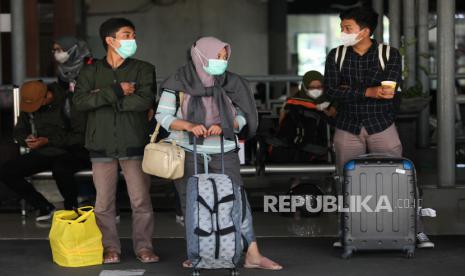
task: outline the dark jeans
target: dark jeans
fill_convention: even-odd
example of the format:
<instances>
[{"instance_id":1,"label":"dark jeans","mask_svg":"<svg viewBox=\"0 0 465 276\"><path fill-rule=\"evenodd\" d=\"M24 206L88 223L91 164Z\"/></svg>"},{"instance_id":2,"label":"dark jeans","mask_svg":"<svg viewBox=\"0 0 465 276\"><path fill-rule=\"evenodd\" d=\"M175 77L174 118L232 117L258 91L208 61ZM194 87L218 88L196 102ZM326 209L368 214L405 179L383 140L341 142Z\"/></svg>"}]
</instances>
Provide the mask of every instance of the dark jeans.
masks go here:
<instances>
[{"instance_id":1,"label":"dark jeans","mask_svg":"<svg viewBox=\"0 0 465 276\"><path fill-rule=\"evenodd\" d=\"M87 152L83 147L78 150L74 150L62 155L56 156L48 156L37 153L33 151L32 152L18 157L5 163L0 169L0 181L4 182L7 186L17 193L36 209L43 209L51 205L39 192L37 192L31 183L24 178L40 172L51 170L54 178L57 184L58 188L64 199L64 205L65 209L71 209L77 206L78 187L74 175L77 171L90 168L91 166Z\"/></svg>"}]
</instances>

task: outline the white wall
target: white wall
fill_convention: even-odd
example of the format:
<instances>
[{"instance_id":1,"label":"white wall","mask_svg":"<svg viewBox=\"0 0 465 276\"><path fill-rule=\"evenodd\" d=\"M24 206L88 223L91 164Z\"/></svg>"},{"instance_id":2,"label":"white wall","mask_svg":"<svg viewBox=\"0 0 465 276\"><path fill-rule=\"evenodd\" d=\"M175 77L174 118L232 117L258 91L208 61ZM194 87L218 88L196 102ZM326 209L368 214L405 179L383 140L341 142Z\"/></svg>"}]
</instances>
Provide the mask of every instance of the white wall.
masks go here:
<instances>
[{"instance_id":1,"label":"white wall","mask_svg":"<svg viewBox=\"0 0 465 276\"><path fill-rule=\"evenodd\" d=\"M267 5L263 1L253 0L177 0L174 5L165 6L151 5L145 6L145 12L121 14L121 11L131 11L151 1L137 0L125 1L121 0L87 0L88 10L87 24L88 42L95 56L99 58L105 54L98 33L99 26L105 20L111 17L125 17L131 20L136 26L138 49L135 57L153 63L157 68L157 76L165 77L174 72L177 68L185 63L186 57L186 51L199 36L215 36L231 44L232 52L230 70L245 75L264 75L268 74L267 48ZM112 14L99 14L104 13L112 12Z\"/></svg>"},{"instance_id":2,"label":"white wall","mask_svg":"<svg viewBox=\"0 0 465 276\"><path fill-rule=\"evenodd\" d=\"M338 15L288 15L288 30L287 34L288 38L288 46L290 53L297 53L296 38L297 34L302 33L322 33L326 34L326 39L328 51L335 47L339 45L340 25L340 20Z\"/></svg>"}]
</instances>

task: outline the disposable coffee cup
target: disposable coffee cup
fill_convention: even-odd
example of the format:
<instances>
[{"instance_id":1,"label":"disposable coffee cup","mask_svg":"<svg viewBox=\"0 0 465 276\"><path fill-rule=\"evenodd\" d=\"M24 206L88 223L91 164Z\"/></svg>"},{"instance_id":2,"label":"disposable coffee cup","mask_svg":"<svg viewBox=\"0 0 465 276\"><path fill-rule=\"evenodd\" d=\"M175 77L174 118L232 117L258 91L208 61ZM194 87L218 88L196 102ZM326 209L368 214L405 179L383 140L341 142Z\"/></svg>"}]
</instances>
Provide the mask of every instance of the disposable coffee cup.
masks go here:
<instances>
[{"instance_id":1,"label":"disposable coffee cup","mask_svg":"<svg viewBox=\"0 0 465 276\"><path fill-rule=\"evenodd\" d=\"M395 89L396 85L396 82L394 81L382 81L381 84L383 87L390 87L394 89Z\"/></svg>"}]
</instances>

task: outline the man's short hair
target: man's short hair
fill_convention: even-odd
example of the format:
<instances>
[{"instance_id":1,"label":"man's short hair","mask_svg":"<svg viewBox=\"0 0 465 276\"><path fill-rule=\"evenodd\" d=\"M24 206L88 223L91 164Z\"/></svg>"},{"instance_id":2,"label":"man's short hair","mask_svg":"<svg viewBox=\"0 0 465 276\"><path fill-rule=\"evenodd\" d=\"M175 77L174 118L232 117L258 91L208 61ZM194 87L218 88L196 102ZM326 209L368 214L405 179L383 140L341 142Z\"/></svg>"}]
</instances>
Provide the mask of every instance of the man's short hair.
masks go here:
<instances>
[{"instance_id":1,"label":"man's short hair","mask_svg":"<svg viewBox=\"0 0 465 276\"><path fill-rule=\"evenodd\" d=\"M105 38L109 36L111 37L115 37L117 32L122 28L125 27L129 27L133 29L135 32L135 27L133 23L129 20L125 18L110 18L101 24L99 31L100 36L105 50L107 50L107 44L105 40Z\"/></svg>"},{"instance_id":2,"label":"man's short hair","mask_svg":"<svg viewBox=\"0 0 465 276\"><path fill-rule=\"evenodd\" d=\"M352 8L345 11L341 12L340 17L341 20L350 19L354 20L360 27L361 29L366 27L370 29L370 36L372 35L377 26L378 22L378 13L375 12L372 8L364 7L359 7L355 8Z\"/></svg>"}]
</instances>

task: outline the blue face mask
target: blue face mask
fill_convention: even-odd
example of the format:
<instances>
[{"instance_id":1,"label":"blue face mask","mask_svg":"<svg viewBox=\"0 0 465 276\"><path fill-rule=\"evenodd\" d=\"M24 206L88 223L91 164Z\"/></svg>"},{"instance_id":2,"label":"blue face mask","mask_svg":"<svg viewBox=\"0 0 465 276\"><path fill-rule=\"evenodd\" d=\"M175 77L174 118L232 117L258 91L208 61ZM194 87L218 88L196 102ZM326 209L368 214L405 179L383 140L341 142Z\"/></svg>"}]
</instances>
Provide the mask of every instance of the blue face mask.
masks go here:
<instances>
[{"instance_id":1,"label":"blue face mask","mask_svg":"<svg viewBox=\"0 0 465 276\"><path fill-rule=\"evenodd\" d=\"M134 55L137 49L136 39L132 39L130 40L118 40L120 44L120 47L116 49L116 52L124 59L125 59Z\"/></svg>"},{"instance_id":2,"label":"blue face mask","mask_svg":"<svg viewBox=\"0 0 465 276\"><path fill-rule=\"evenodd\" d=\"M195 48L197 53L202 56L206 59L208 60L208 66L203 66L204 71L210 75L220 75L224 74L226 70L228 65L228 61L227 60L219 59L208 59L196 48ZM202 58L200 58L201 60L202 62Z\"/></svg>"},{"instance_id":3,"label":"blue face mask","mask_svg":"<svg viewBox=\"0 0 465 276\"><path fill-rule=\"evenodd\" d=\"M226 70L228 65L228 61L227 60L217 59L209 59L208 62L208 67L204 66L203 67L204 71L211 75L223 75Z\"/></svg>"}]
</instances>

